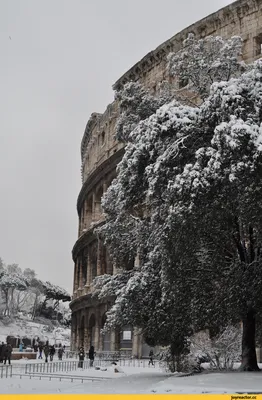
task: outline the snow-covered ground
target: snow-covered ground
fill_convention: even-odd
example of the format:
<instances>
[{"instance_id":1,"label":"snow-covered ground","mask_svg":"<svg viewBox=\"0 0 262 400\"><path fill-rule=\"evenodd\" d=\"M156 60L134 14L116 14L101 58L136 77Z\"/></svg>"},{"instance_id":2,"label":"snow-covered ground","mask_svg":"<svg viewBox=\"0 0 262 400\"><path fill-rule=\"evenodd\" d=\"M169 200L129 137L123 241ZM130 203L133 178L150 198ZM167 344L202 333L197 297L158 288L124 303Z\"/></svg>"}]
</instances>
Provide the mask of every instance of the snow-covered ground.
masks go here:
<instances>
[{"instance_id":1,"label":"snow-covered ground","mask_svg":"<svg viewBox=\"0 0 262 400\"><path fill-rule=\"evenodd\" d=\"M11 378L2 378L2 384L0 386L0 394L7 394L25 393L30 394L35 393L42 394L69 393L82 394L86 393L93 394L114 394L157 393L180 394L207 393L262 393L262 372L252 373L241 373L237 372L219 373L205 373L182 377L177 375L164 372L158 368L147 367L143 368L135 367L117 367L121 372L114 372L115 366L109 366L106 371L96 370L93 368L83 370L78 368L76 371L58 372L50 374L39 374L36 376L28 377L16 375ZM19 366L19 362L14 362L13 366ZM24 360L20 365L27 363Z\"/></svg>"}]
</instances>

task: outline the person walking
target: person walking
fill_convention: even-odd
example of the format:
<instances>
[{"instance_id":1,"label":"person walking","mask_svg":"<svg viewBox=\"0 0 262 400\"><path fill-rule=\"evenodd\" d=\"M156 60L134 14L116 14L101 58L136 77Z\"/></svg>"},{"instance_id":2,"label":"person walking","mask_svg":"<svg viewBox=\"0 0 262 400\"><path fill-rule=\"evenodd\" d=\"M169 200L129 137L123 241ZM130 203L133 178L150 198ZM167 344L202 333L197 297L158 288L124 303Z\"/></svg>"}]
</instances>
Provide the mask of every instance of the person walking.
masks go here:
<instances>
[{"instance_id":1,"label":"person walking","mask_svg":"<svg viewBox=\"0 0 262 400\"><path fill-rule=\"evenodd\" d=\"M91 367L93 366L95 353L94 348L94 346L91 346L89 350L89 354L90 366Z\"/></svg>"},{"instance_id":2,"label":"person walking","mask_svg":"<svg viewBox=\"0 0 262 400\"><path fill-rule=\"evenodd\" d=\"M153 360L154 354L152 348L149 353L149 361L148 365L152 364L153 367L154 365L154 361Z\"/></svg>"},{"instance_id":3,"label":"person walking","mask_svg":"<svg viewBox=\"0 0 262 400\"><path fill-rule=\"evenodd\" d=\"M46 362L48 362L48 357L50 353L50 350L48 340L45 345L43 351L44 349L45 361Z\"/></svg>"},{"instance_id":4,"label":"person walking","mask_svg":"<svg viewBox=\"0 0 262 400\"><path fill-rule=\"evenodd\" d=\"M62 362L63 352L64 352L61 344L59 344L58 352L58 356L59 360L61 360Z\"/></svg>"},{"instance_id":5,"label":"person walking","mask_svg":"<svg viewBox=\"0 0 262 400\"><path fill-rule=\"evenodd\" d=\"M54 345L52 345L50 349L50 361L53 361L53 358L56 351Z\"/></svg>"},{"instance_id":6,"label":"person walking","mask_svg":"<svg viewBox=\"0 0 262 400\"><path fill-rule=\"evenodd\" d=\"M39 344L38 351L39 349L39 354L38 359L42 359L43 345L41 344Z\"/></svg>"},{"instance_id":7,"label":"person walking","mask_svg":"<svg viewBox=\"0 0 262 400\"><path fill-rule=\"evenodd\" d=\"M11 357L12 351L12 347L10 343L7 343L7 344L4 351L4 364L6 364L7 359L10 366L11 362Z\"/></svg>"}]
</instances>

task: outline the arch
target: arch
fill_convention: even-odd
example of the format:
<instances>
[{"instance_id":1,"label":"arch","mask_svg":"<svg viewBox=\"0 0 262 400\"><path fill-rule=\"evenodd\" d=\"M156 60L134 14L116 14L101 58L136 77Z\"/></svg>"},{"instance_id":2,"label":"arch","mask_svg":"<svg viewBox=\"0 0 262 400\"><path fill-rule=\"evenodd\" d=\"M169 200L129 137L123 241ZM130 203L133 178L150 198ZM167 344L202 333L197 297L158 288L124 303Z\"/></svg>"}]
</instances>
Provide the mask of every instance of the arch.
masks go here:
<instances>
[{"instance_id":1,"label":"arch","mask_svg":"<svg viewBox=\"0 0 262 400\"><path fill-rule=\"evenodd\" d=\"M101 146L103 146L105 142L105 132L103 131L101 135Z\"/></svg>"}]
</instances>

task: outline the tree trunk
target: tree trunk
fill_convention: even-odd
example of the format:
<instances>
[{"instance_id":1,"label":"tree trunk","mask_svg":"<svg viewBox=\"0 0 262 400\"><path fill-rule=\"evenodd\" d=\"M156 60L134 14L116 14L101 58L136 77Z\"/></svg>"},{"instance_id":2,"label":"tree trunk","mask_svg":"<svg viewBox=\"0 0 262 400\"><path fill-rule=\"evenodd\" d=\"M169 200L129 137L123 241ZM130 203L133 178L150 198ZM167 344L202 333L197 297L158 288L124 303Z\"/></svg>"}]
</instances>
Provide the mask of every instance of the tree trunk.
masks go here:
<instances>
[{"instance_id":1,"label":"tree trunk","mask_svg":"<svg viewBox=\"0 0 262 400\"><path fill-rule=\"evenodd\" d=\"M255 346L255 330L256 326L255 311L251 306L248 310L246 315L243 319L243 324L242 347L242 362L240 368L241 371L260 371L257 363L256 351Z\"/></svg>"}]
</instances>

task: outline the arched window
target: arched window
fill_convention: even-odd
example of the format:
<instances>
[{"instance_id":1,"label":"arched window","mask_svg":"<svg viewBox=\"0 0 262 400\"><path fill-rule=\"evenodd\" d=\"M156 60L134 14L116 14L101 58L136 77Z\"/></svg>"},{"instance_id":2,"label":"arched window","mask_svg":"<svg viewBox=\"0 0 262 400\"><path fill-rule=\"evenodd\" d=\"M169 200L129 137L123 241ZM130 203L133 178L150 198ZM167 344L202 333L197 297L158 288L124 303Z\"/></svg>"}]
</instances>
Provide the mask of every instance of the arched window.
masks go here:
<instances>
[{"instance_id":1,"label":"arched window","mask_svg":"<svg viewBox=\"0 0 262 400\"><path fill-rule=\"evenodd\" d=\"M101 146L103 146L105 142L105 133L103 130L101 137Z\"/></svg>"}]
</instances>

